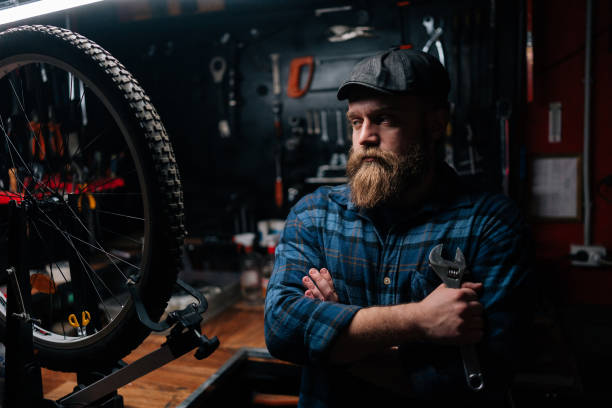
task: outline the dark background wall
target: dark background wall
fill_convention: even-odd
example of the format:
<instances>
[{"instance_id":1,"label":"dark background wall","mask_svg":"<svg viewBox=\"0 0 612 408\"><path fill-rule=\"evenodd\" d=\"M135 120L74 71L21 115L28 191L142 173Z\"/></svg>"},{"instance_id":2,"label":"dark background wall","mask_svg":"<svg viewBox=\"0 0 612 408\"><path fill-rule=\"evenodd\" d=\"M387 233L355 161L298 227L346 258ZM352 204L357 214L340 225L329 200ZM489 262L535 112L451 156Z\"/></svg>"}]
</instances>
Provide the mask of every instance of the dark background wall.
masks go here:
<instances>
[{"instance_id":1,"label":"dark background wall","mask_svg":"<svg viewBox=\"0 0 612 408\"><path fill-rule=\"evenodd\" d=\"M518 9L511 1L498 1L494 10L489 1L403 1L350 1L353 10L315 15L315 9L347 5L336 1L191 1L173 2L153 1L113 2L74 12L71 17L72 28L98 42L123 62L142 84L152 99L173 139L185 189L188 230L192 236L211 236L224 240L237 232L253 229L258 219L284 218L291 205L304 194L321 185L304 181L316 175L318 167L329 163L333 153L347 153L350 142L343 122L344 147L336 144L336 111L340 109L343 119L346 104L335 99L336 89L358 59L353 55L367 54L401 45L421 49L429 38L422 23L424 16L434 16L435 25L443 28L442 41L448 68L454 78L451 100L455 107L453 141L456 166L465 177L492 190L500 189L498 125L496 121L496 101L504 97L512 103L517 96L518 83L499 79L517 74L520 61L517 39ZM230 138L219 136L218 87L213 80L208 64L214 56L223 56L236 71L238 103L236 129ZM282 90L283 159L282 164L285 202L281 209L274 205L275 155L279 145L274 132L271 53L279 53ZM310 91L301 99L288 98L286 93L290 60L306 55L315 56L316 65ZM313 134L293 138L289 119L298 118L305 125L306 110L327 111L330 142L326 144ZM373 36L342 42L329 42L330 27L336 25L373 27ZM222 84L223 95L227 97L229 83L227 71ZM470 148L476 158L473 170L467 160ZM180 3L181 13L173 17L174 9L168 5ZM467 124L472 128L473 140L467 141Z\"/></svg>"}]
</instances>

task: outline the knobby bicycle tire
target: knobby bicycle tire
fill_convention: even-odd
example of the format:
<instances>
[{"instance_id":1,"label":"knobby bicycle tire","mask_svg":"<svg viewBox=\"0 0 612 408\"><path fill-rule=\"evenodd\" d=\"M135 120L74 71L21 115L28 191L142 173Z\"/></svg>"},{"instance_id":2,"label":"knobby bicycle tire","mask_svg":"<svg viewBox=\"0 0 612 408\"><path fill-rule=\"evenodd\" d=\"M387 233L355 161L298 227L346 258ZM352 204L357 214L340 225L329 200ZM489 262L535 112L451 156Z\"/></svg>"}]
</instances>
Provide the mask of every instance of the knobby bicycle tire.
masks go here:
<instances>
[{"instance_id":1,"label":"knobby bicycle tire","mask_svg":"<svg viewBox=\"0 0 612 408\"><path fill-rule=\"evenodd\" d=\"M137 283L143 302L153 320L159 319L167 305L178 270L184 234L183 217L183 199L179 173L170 141L158 114L142 88L122 64L96 43L72 31L50 26L33 25L13 28L0 33L0 73L1 77L25 64L48 64L71 73L84 82L89 91L97 96L115 121L123 136L135 167L142 197L144 231L140 269ZM122 358L141 343L151 331L139 323L132 301L128 299L116 316L103 330L89 336L71 337L71 341L49 340L40 328L34 329L34 345L42 365L56 370L74 371L107 365ZM5 326L6 308L0 308L0 326Z\"/></svg>"}]
</instances>

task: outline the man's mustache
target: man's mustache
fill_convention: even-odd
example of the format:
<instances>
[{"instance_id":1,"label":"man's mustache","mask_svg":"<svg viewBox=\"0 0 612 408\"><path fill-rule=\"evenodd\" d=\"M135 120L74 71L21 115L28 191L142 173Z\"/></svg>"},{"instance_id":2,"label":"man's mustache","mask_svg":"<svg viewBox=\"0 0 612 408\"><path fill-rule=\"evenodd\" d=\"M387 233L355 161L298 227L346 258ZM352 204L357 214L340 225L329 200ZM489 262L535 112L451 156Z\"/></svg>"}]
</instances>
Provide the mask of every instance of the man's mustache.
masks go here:
<instances>
[{"instance_id":1,"label":"man's mustache","mask_svg":"<svg viewBox=\"0 0 612 408\"><path fill-rule=\"evenodd\" d=\"M391 152L384 151L377 147L368 147L364 148L351 148L350 154L353 161L361 163L364 159L369 158L373 159L373 162L381 165L385 167L392 167L392 163L397 160L397 155Z\"/></svg>"}]
</instances>

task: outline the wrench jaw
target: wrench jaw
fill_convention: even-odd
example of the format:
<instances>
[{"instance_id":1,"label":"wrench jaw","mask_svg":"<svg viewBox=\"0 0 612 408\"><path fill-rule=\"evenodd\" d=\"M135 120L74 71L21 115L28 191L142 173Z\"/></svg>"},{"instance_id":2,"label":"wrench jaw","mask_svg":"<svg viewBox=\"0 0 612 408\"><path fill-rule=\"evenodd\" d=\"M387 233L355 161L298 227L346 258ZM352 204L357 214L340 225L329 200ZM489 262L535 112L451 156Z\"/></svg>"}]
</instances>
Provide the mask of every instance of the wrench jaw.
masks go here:
<instances>
[{"instance_id":1,"label":"wrench jaw","mask_svg":"<svg viewBox=\"0 0 612 408\"><path fill-rule=\"evenodd\" d=\"M465 258L461 250L457 248L454 261L450 261L442 257L443 244L437 244L431 251L429 255L429 263L432 268L440 278L448 287L455 288L459 288L464 274L466 270L466 265Z\"/></svg>"}]
</instances>

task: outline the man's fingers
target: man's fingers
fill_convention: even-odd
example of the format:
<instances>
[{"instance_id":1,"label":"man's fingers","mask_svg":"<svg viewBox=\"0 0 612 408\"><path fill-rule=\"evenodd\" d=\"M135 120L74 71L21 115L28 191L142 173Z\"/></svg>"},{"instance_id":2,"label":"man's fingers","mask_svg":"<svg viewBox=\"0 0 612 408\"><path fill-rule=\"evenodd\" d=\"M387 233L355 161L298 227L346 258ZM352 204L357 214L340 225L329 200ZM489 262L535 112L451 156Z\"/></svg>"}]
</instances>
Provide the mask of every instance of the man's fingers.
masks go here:
<instances>
[{"instance_id":1,"label":"man's fingers","mask_svg":"<svg viewBox=\"0 0 612 408\"><path fill-rule=\"evenodd\" d=\"M318 300L336 302L338 301L338 297L335 291L331 275L326 268L322 268L320 271L315 268L311 268L307 276L302 277L302 283L307 290L305 296L315 299L320 299ZM307 292L312 296L307 296Z\"/></svg>"},{"instance_id":2,"label":"man's fingers","mask_svg":"<svg viewBox=\"0 0 612 408\"><path fill-rule=\"evenodd\" d=\"M326 300L336 302L338 301L338 297L333 283L333 280L330 273L329 272L326 268L322 268L320 272L320 274L327 283L329 290L329 291L326 297Z\"/></svg>"},{"instance_id":3,"label":"man's fingers","mask_svg":"<svg viewBox=\"0 0 612 408\"><path fill-rule=\"evenodd\" d=\"M479 295L481 295L483 288L483 284L479 282L464 282L461 287L464 288L472 289L473 290Z\"/></svg>"},{"instance_id":4,"label":"man's fingers","mask_svg":"<svg viewBox=\"0 0 612 408\"><path fill-rule=\"evenodd\" d=\"M333 282L330 286L330 282L316 269L312 267L309 272L310 277L314 282L323 296L323 300L336 301L337 299L333 286Z\"/></svg>"},{"instance_id":5,"label":"man's fingers","mask_svg":"<svg viewBox=\"0 0 612 408\"><path fill-rule=\"evenodd\" d=\"M326 268L322 268L320 271L320 275L323 277L330 287L332 291L335 291L335 289L331 275L327 269Z\"/></svg>"},{"instance_id":6,"label":"man's fingers","mask_svg":"<svg viewBox=\"0 0 612 408\"><path fill-rule=\"evenodd\" d=\"M478 294L474 289L466 287L461 287L463 288L459 289L461 291L460 298L466 301L474 301L478 300Z\"/></svg>"},{"instance_id":7,"label":"man's fingers","mask_svg":"<svg viewBox=\"0 0 612 408\"><path fill-rule=\"evenodd\" d=\"M307 288L307 292L310 291L310 295L311 293L313 299L315 298L323 301L325 299L319 289L312 281L308 276L304 276L302 280L303 284Z\"/></svg>"}]
</instances>

